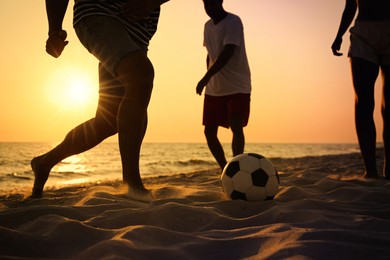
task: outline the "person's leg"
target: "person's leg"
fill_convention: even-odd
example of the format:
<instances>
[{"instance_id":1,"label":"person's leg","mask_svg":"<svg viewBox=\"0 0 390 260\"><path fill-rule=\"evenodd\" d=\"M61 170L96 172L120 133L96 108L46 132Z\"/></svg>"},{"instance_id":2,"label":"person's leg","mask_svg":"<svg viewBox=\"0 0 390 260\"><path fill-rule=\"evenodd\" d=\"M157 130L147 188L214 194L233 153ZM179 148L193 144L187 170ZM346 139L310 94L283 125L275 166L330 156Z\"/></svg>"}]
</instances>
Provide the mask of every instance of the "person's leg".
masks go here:
<instances>
[{"instance_id":1,"label":"person's leg","mask_svg":"<svg viewBox=\"0 0 390 260\"><path fill-rule=\"evenodd\" d=\"M387 66L382 66L383 91L382 107L383 127L383 132L384 152L385 154L384 169L383 171L386 179L390 179L390 164L389 166L390 160L390 65L385 65Z\"/></svg>"},{"instance_id":2,"label":"person's leg","mask_svg":"<svg viewBox=\"0 0 390 260\"><path fill-rule=\"evenodd\" d=\"M232 148L233 156L236 156L244 152L245 144L245 139L243 127L247 125L249 119L250 107L250 94L234 94L229 97L228 108L228 112L229 124L233 135L232 142Z\"/></svg>"},{"instance_id":3,"label":"person's leg","mask_svg":"<svg viewBox=\"0 0 390 260\"><path fill-rule=\"evenodd\" d=\"M36 157L30 162L35 176L32 197L41 197L43 188L47 180L52 167L67 157L83 152L95 146L108 137L112 135L116 134L116 121L119 104L122 99L121 96L100 91L98 105L95 117L85 122L71 130L60 144L50 151L40 156ZM118 88L119 82L114 80L106 70L101 66L99 66L99 79L100 89L114 88Z\"/></svg>"},{"instance_id":4,"label":"person's leg","mask_svg":"<svg viewBox=\"0 0 390 260\"><path fill-rule=\"evenodd\" d=\"M366 172L364 177L369 178L377 178L376 157L376 130L373 115L375 102L374 99L374 92L375 82L379 73L379 66L375 64L360 58L351 58L351 65L354 89L355 89L355 124L359 143L362 156L365 164Z\"/></svg>"},{"instance_id":5,"label":"person's leg","mask_svg":"<svg viewBox=\"0 0 390 260\"><path fill-rule=\"evenodd\" d=\"M218 130L218 126L205 126L205 127L204 131L208 146L212 154L216 160L222 170L224 170L223 169L227 163L224 152L223 148L217 136Z\"/></svg>"},{"instance_id":6,"label":"person's leg","mask_svg":"<svg viewBox=\"0 0 390 260\"><path fill-rule=\"evenodd\" d=\"M153 86L154 72L153 66L144 51L137 51L129 54L122 58L118 64L116 72L125 89L125 93L122 101L119 107L117 120L117 124L119 143L119 147L121 155L123 174L123 182L129 186L129 193L132 193L134 198L138 196L149 196L149 191L145 189L140 176L139 165L140 152L141 146L145 133L147 125L147 109L151 95Z\"/></svg>"},{"instance_id":7,"label":"person's leg","mask_svg":"<svg viewBox=\"0 0 390 260\"><path fill-rule=\"evenodd\" d=\"M233 156L236 156L243 153L244 152L245 142L245 138L244 134L242 121L242 117L237 115L238 116L232 116L230 126L231 124L231 130L233 135L232 142L232 148Z\"/></svg>"}]
</instances>

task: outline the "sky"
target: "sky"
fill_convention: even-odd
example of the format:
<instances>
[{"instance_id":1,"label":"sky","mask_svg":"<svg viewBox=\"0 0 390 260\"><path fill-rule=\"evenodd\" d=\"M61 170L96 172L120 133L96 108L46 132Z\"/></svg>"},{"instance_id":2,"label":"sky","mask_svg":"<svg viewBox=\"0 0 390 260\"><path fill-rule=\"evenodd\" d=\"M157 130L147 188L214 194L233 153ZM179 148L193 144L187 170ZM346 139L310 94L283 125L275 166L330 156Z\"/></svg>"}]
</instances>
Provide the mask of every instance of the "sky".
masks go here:
<instances>
[{"instance_id":1,"label":"sky","mask_svg":"<svg viewBox=\"0 0 390 260\"><path fill-rule=\"evenodd\" d=\"M224 6L227 11L239 15L243 21L247 53L252 75L251 113L249 123L245 130L246 142L257 143L353 143L357 141L354 125L354 96L347 50L349 46L348 33L344 36L343 57L332 56L330 48L337 30L344 5L342 0L315 1L309 0L224 0ZM0 142L22 142L61 141L70 129L94 116L98 97L97 60L85 50L76 37L72 25L72 0L62 26L68 33L69 43L60 58L56 59L44 53L47 34L47 22L44 1L0 0L0 72ZM202 0L171 0L163 5L158 30L151 42L148 55L154 65L156 75L153 94L149 108L149 124L145 142L205 142L202 123L203 96L196 95L195 87L206 71L205 62L207 53L203 45L203 27L208 18L204 11ZM381 78L378 78L376 89L376 104L375 117L379 142L382 128L380 113ZM231 142L231 130L220 128L219 135L221 142ZM116 135L107 141L117 141Z\"/></svg>"}]
</instances>

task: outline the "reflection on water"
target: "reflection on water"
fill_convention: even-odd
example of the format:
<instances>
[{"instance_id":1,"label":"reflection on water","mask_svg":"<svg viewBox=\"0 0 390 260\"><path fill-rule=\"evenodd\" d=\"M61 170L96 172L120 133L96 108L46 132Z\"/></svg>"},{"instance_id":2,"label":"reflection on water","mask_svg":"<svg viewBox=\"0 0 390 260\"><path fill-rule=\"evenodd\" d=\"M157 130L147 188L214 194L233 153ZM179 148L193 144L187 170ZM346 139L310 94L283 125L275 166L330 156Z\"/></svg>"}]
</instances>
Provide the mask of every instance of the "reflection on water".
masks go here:
<instances>
[{"instance_id":1,"label":"reflection on water","mask_svg":"<svg viewBox=\"0 0 390 260\"><path fill-rule=\"evenodd\" d=\"M75 155L67 158L63 160L63 161L53 168L52 172L63 173L83 173L91 171L88 168L88 161L85 155L79 154L80 155Z\"/></svg>"},{"instance_id":2,"label":"reflection on water","mask_svg":"<svg viewBox=\"0 0 390 260\"><path fill-rule=\"evenodd\" d=\"M85 183L91 182L91 179L89 178L73 178L75 179L71 179L63 181L57 182L61 185L75 185Z\"/></svg>"}]
</instances>

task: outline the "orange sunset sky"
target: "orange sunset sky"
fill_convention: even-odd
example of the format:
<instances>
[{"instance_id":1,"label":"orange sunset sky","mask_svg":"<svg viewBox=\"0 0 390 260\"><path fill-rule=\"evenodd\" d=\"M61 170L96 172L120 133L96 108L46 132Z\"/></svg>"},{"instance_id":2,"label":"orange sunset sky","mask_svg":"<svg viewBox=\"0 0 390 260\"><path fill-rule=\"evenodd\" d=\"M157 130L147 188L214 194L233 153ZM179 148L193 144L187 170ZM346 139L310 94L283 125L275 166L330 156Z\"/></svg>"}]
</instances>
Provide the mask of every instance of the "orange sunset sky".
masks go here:
<instances>
[{"instance_id":1,"label":"orange sunset sky","mask_svg":"<svg viewBox=\"0 0 390 260\"><path fill-rule=\"evenodd\" d=\"M349 34L344 35L343 56L338 58L332 55L330 47L337 30L344 5L344 0L313 1L309 0L224 0L225 9L240 16L244 24L247 53L251 67L253 87L250 122L245 131L247 142L271 143L343 143L356 142L353 115L353 92L350 74L349 62L346 56L349 44ZM47 32L47 22L44 0L0 0L0 72L0 141L60 141L71 128L93 116L97 100L97 60L84 49L77 39L72 26L72 0L63 26L68 33L69 44L60 58L55 59L45 53L45 44ZM144 142L205 142L201 123L203 98L195 94L196 84L205 72L206 51L202 44L204 23L208 20L201 0L172 0L163 6L158 30L150 45L149 56L153 63L156 71L155 86L149 110L149 126ZM378 135L378 142L382 126L379 109L381 89L381 79L377 83L377 105L375 113ZM220 130L221 142L230 142L231 135L229 130Z\"/></svg>"}]
</instances>

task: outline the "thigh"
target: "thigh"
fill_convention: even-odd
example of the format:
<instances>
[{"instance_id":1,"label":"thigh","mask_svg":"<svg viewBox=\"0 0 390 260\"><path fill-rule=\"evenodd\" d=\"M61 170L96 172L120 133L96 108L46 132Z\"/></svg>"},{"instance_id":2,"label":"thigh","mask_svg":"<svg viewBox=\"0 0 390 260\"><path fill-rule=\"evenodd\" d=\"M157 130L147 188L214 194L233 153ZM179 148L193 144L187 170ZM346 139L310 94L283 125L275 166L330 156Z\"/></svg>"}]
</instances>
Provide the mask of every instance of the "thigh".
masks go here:
<instances>
[{"instance_id":1,"label":"thigh","mask_svg":"<svg viewBox=\"0 0 390 260\"><path fill-rule=\"evenodd\" d=\"M353 82L354 87L356 95L360 99L374 99L374 91L375 83L377 79L379 72L379 65L373 63L361 58L351 57L351 66Z\"/></svg>"},{"instance_id":2,"label":"thigh","mask_svg":"<svg viewBox=\"0 0 390 260\"><path fill-rule=\"evenodd\" d=\"M116 122L119 106L121 102L124 95L124 89L119 81L114 78L100 63L99 65L99 95L98 106L95 117L97 120L101 120L108 123L116 128Z\"/></svg>"}]
</instances>

